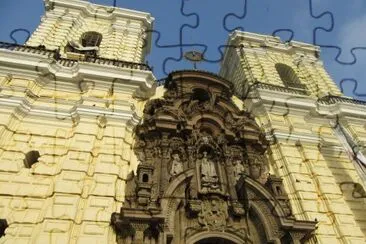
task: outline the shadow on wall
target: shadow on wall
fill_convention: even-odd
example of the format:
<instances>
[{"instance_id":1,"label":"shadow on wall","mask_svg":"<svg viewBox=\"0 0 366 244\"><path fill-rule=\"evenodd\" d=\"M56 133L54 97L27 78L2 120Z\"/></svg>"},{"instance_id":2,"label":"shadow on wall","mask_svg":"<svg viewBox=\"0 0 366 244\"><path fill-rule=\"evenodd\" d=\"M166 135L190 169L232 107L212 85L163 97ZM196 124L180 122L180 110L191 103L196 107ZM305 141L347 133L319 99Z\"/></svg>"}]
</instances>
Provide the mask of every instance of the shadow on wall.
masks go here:
<instances>
[{"instance_id":1,"label":"shadow on wall","mask_svg":"<svg viewBox=\"0 0 366 244\"><path fill-rule=\"evenodd\" d=\"M332 173L333 176L343 195L343 198L350 209L353 215L357 224L361 229L361 230L366 237L366 210L366 196L365 191L361 185L353 180L351 176L348 168L346 168L344 164L352 164L352 162L343 163L337 160L342 156L341 154L330 150L328 148L326 154L324 150L320 150L321 154L325 160L328 167ZM333 200L343 200L341 198ZM343 155L343 157L347 157L348 156Z\"/></svg>"}]
</instances>

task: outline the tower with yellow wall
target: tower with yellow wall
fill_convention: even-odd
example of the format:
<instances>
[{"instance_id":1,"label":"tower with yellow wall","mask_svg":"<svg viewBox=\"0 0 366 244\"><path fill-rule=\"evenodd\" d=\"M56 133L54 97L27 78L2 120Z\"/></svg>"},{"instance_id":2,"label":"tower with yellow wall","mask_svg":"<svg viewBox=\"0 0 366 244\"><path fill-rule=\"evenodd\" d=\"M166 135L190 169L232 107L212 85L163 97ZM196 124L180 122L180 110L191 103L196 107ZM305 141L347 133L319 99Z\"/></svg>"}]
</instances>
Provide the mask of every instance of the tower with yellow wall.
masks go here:
<instances>
[{"instance_id":1,"label":"tower with yellow wall","mask_svg":"<svg viewBox=\"0 0 366 244\"><path fill-rule=\"evenodd\" d=\"M149 51L150 36L145 35L146 30L152 28L153 18L147 13L123 9L106 7L79 0L45 0L46 11L38 28L24 46L4 43L0 45L0 209L1 228L7 227L0 243L115 243L115 234L110 225L111 214L120 208L124 197L124 185L128 172L136 167L136 159L131 149L133 143L132 132L135 125L139 122L145 100L154 93L154 77L149 67L143 63L145 56Z\"/></svg>"},{"instance_id":2,"label":"tower with yellow wall","mask_svg":"<svg viewBox=\"0 0 366 244\"><path fill-rule=\"evenodd\" d=\"M267 154L271 168L271 173L283 179L286 191L289 195L293 213L296 219L309 220L318 220L318 226L315 235L309 243L365 243L366 229L366 210L364 186L353 165L330 123L332 121L341 125L353 138L361 149L366 140L365 120L366 103L346 97L341 92L328 74L319 58L319 48L308 44L293 41L285 43L281 42L279 38L265 35L237 31L231 34L228 43L231 47L227 49L221 67L220 75L234 83L236 95L244 100L244 108L255 116L257 122L266 133L267 139L271 142Z\"/></svg>"}]
</instances>

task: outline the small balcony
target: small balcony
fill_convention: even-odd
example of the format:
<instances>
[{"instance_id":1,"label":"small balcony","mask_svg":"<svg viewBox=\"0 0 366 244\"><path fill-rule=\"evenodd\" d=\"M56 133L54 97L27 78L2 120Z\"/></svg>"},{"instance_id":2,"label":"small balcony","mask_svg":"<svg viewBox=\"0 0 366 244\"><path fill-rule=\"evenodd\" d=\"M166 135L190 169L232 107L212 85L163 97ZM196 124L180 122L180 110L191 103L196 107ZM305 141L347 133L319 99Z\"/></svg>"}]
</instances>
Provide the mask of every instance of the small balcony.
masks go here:
<instances>
[{"instance_id":1,"label":"small balcony","mask_svg":"<svg viewBox=\"0 0 366 244\"><path fill-rule=\"evenodd\" d=\"M288 88L296 89L301 90L307 90L307 89L306 85L299 83L295 82L297 83L293 82L284 82L285 87Z\"/></svg>"}]
</instances>

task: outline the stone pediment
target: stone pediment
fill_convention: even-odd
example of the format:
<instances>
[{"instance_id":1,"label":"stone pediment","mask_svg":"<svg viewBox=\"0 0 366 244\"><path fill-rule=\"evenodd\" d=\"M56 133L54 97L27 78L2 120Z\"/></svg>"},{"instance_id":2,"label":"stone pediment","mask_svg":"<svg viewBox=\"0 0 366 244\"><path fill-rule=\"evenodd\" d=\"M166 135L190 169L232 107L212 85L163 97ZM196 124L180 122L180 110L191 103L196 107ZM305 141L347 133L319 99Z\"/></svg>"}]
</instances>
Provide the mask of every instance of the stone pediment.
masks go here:
<instances>
[{"instance_id":1,"label":"stone pediment","mask_svg":"<svg viewBox=\"0 0 366 244\"><path fill-rule=\"evenodd\" d=\"M182 71L170 74L165 84L167 90L162 98L149 101L145 107L143 122L136 127L136 141L134 149L140 163L137 170L137 175L127 182L125 202L120 212L113 215L112 222L118 234L121 243L192 243L205 243L215 237L215 233L222 233L227 243L260 243L288 238L300 240L307 238L315 226L314 222L297 222L292 215L287 196L283 188L281 179L269 175L269 168L265 153L268 143L253 117L248 113L239 109L232 101L232 85L227 81L210 73L195 71Z\"/></svg>"}]
</instances>

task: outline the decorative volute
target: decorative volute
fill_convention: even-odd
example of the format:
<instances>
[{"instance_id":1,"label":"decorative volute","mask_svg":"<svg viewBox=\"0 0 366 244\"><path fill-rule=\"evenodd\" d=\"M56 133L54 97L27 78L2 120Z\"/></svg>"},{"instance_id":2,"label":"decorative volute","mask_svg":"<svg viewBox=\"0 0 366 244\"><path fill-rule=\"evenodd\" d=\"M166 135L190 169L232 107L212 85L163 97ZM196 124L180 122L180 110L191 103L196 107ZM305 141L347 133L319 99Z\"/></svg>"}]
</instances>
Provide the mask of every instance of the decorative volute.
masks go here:
<instances>
[{"instance_id":1,"label":"decorative volute","mask_svg":"<svg viewBox=\"0 0 366 244\"><path fill-rule=\"evenodd\" d=\"M220 232L220 240L226 243L260 243L279 240L289 233L281 228L293 228L293 233L299 233L298 238L302 239L314 229L314 222L298 224L291 214L288 198L281 187L281 180L269 177L268 164L265 154L268 143L253 117L248 113L239 109L232 101L233 92L231 83L213 74L199 71L178 71L170 74L165 83L166 91L162 99L151 100L145 106L143 123L136 127L136 138L135 151L140 163L137 170L137 175L127 182L127 195L120 214L115 213L112 217L112 223L115 227L121 243L128 241L139 243L205 243L215 237L215 233ZM269 222L269 229L257 226L259 222ZM268 220L262 217L267 214ZM259 198L264 202L258 202Z\"/></svg>"}]
</instances>

